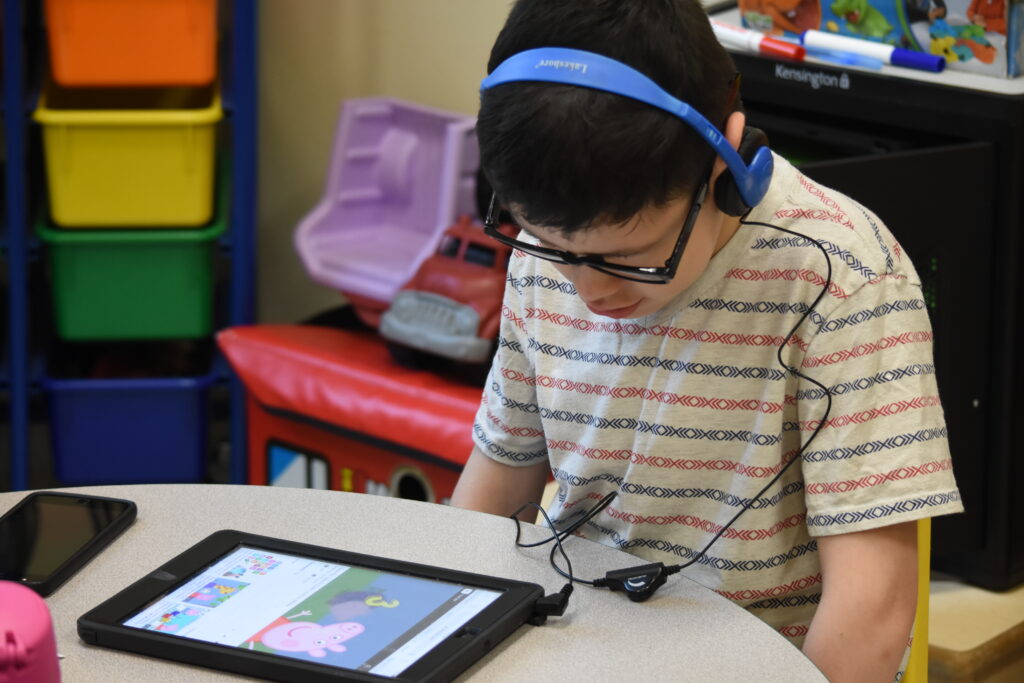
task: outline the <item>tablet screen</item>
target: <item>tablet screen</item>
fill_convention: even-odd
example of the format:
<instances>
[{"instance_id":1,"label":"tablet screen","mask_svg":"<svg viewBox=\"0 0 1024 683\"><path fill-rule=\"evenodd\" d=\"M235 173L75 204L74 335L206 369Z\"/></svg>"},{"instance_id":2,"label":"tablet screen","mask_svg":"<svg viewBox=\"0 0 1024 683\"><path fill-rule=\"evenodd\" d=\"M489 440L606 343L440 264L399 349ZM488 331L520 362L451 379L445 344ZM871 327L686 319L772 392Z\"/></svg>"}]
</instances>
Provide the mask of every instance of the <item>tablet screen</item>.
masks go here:
<instances>
[{"instance_id":1,"label":"tablet screen","mask_svg":"<svg viewBox=\"0 0 1024 683\"><path fill-rule=\"evenodd\" d=\"M451 583L240 546L153 603L122 622L124 626L257 651L395 678L501 596L501 592Z\"/></svg>"}]
</instances>

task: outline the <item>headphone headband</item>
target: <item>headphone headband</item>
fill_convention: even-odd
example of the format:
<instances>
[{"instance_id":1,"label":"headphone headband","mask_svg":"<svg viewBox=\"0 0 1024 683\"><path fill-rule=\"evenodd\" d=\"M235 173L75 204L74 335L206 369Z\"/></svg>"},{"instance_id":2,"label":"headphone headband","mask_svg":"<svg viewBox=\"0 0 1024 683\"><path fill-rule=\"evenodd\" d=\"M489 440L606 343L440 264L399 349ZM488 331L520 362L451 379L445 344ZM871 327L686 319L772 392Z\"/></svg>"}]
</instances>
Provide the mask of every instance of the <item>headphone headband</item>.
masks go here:
<instances>
[{"instance_id":1,"label":"headphone headband","mask_svg":"<svg viewBox=\"0 0 1024 683\"><path fill-rule=\"evenodd\" d=\"M509 82L536 81L557 83L599 90L627 97L661 109L683 120L701 136L723 160L731 171L742 199L749 207L758 204L767 191L772 173L772 155L766 146L758 149L748 167L718 129L690 105L672 96L645 75L625 64L596 53L566 48L545 47L532 49L511 56L494 69L481 83L481 91Z\"/></svg>"}]
</instances>

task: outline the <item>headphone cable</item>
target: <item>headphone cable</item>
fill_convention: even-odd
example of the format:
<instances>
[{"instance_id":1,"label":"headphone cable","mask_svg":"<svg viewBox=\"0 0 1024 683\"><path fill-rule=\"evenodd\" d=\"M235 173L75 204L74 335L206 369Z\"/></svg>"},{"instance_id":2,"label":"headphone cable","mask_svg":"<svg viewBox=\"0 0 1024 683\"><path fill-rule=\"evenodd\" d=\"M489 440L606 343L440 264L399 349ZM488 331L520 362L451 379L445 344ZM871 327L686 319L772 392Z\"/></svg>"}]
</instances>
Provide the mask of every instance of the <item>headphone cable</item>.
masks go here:
<instances>
[{"instance_id":1,"label":"headphone cable","mask_svg":"<svg viewBox=\"0 0 1024 683\"><path fill-rule=\"evenodd\" d=\"M686 562L667 566L660 562L610 571L602 578L588 580L575 577L568 557L562 545L564 539L597 515L616 497L617 492L613 491L606 495L590 510L561 531L557 529L542 506L533 502L526 503L511 515L516 525L515 546L524 548L535 547L554 541L549 557L549 562L556 572L569 581L561 591L538 600L538 605L545 603L540 624L547 615L562 616L574 583L581 583L595 588L606 587L613 591L625 592L632 601L640 602L649 598L670 576L694 564L704 557L713 544L756 502L778 481L793 463L801 458L827 422L832 408L832 395L828 387L785 362L783 352L799 329L822 300L832 284L832 265L830 256L820 241L802 233L765 222L741 219L740 224L771 228L803 239L817 247L825 257L827 272L823 286L813 302L801 316L779 345L776 355L779 364L789 373L814 385L824 392L826 403L822 416L807 440L756 495L744 504L728 522L720 528L705 546ZM527 508L534 508L540 511L552 533L551 537L532 543L520 543L521 525L517 515ZM559 567L555 559L556 552L561 554L566 564L567 571Z\"/></svg>"}]
</instances>

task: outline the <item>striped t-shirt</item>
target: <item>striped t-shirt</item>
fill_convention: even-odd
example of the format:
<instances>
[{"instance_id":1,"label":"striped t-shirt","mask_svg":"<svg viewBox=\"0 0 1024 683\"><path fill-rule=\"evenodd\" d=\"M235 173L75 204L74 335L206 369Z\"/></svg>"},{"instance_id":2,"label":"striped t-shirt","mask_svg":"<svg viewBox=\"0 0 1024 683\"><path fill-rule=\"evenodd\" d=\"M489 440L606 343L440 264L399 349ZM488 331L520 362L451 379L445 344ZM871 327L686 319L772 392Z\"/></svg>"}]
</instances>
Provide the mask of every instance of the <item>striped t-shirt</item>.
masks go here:
<instances>
[{"instance_id":1,"label":"striped t-shirt","mask_svg":"<svg viewBox=\"0 0 1024 683\"><path fill-rule=\"evenodd\" d=\"M475 444L490 457L515 467L547 460L560 489L549 514L557 523L583 513L609 491L618 492L613 502L581 530L585 536L654 561L676 564L690 560L792 457L823 416L824 391L784 370L776 360L777 347L822 289L827 268L821 251L801 238L764 227L744 225L714 257L700 278L662 310L642 319L616 320L593 315L550 263L517 253L510 265L499 344L474 427ZM685 574L752 611L800 647L821 594L821 571L815 537L860 531L963 510L950 464L946 428L935 381L931 329L918 275L897 242L877 217L844 195L816 184L777 156L768 196L747 216L815 237L829 253L834 275L827 294L784 351L785 361L831 389L833 404L830 418L809 449Z\"/></svg>"}]
</instances>

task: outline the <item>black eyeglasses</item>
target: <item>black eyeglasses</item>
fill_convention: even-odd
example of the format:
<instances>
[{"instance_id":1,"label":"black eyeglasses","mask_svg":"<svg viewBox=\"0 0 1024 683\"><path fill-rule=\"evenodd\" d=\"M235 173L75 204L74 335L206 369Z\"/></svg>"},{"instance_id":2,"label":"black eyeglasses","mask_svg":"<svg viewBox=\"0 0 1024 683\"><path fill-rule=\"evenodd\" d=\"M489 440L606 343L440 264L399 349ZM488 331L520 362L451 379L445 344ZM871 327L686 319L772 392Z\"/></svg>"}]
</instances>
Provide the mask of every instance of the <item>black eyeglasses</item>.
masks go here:
<instances>
[{"instance_id":1,"label":"black eyeglasses","mask_svg":"<svg viewBox=\"0 0 1024 683\"><path fill-rule=\"evenodd\" d=\"M609 263L599 256L576 255L569 252L544 247L524 242L507 236L498 229L498 218L499 209L496 194L492 196L484 224L485 233L496 240L532 256L553 262L569 265L585 265L610 275L628 280L653 284L667 284L674 278L680 261L706 196L708 187L707 177L697 188L673 251L663 267L641 267Z\"/></svg>"}]
</instances>

